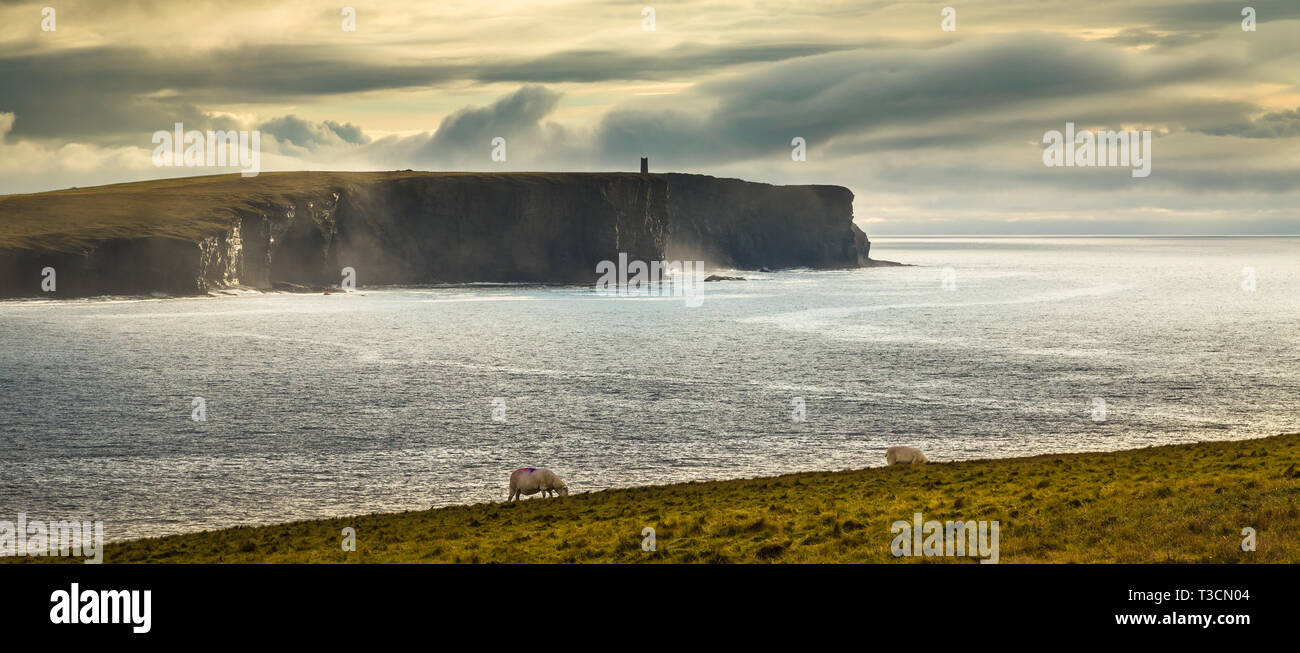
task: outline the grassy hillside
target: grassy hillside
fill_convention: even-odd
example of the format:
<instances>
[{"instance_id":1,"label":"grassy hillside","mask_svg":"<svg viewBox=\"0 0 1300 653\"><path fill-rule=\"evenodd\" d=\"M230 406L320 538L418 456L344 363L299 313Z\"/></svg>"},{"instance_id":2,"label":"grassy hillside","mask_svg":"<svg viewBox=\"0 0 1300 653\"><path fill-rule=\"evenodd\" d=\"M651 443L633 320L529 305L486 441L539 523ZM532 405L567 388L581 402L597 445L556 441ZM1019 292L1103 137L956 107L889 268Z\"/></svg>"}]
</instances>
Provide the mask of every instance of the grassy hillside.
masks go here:
<instances>
[{"instance_id":1,"label":"grassy hillside","mask_svg":"<svg viewBox=\"0 0 1300 653\"><path fill-rule=\"evenodd\" d=\"M882 468L605 491L552 499L539 499L226 530L119 543L106 548L105 562L343 563L372 562L895 562L904 561L973 562L973 558L894 558L890 552L890 524L922 511L926 520L999 520L1002 563L1027 562L1300 562L1300 433L1248 441L1190 444L1136 450ZM1241 530L1249 525L1258 531L1258 550L1241 552ZM657 552L640 550L642 528L656 528ZM341 530L356 528L356 552L341 551Z\"/></svg>"},{"instance_id":2,"label":"grassy hillside","mask_svg":"<svg viewBox=\"0 0 1300 653\"><path fill-rule=\"evenodd\" d=\"M0 249L41 249L73 252L96 241L111 238L166 237L195 240L227 226L238 210L260 203L282 203L286 197L308 195L396 179L436 176L471 176L494 179L505 175L543 180L577 174L612 175L620 173L483 173L398 171L394 172L267 172L248 178L233 174L155 180L35 193L0 196Z\"/></svg>"}]
</instances>

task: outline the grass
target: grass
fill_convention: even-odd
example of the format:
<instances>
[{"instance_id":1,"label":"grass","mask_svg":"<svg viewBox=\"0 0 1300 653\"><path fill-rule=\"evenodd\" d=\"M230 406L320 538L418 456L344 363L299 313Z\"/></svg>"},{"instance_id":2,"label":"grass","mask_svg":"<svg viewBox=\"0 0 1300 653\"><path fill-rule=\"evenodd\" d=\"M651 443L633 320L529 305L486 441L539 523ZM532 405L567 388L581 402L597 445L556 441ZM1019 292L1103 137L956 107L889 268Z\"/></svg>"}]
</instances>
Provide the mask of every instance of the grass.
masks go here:
<instances>
[{"instance_id":1,"label":"grass","mask_svg":"<svg viewBox=\"0 0 1300 653\"><path fill-rule=\"evenodd\" d=\"M0 249L35 249L76 252L104 239L158 237L197 240L225 229L241 211L258 211L260 207L285 204L294 199L318 198L324 193L355 189L387 181L432 177L466 177L485 180L511 179L538 182L555 181L574 176L597 177L625 175L629 173L500 173L395 171L391 172L267 172L246 179L237 173L127 183L26 194L0 195Z\"/></svg>"},{"instance_id":2,"label":"grass","mask_svg":"<svg viewBox=\"0 0 1300 653\"><path fill-rule=\"evenodd\" d=\"M1254 440L1189 444L1135 450L793 474L785 476L601 491L560 498L486 504L230 529L109 544L104 555L108 563L423 563L427 562L682 563L974 562L976 558L895 558L890 551L892 523L922 511L926 520L999 520L1002 563L1116 562L1121 563L1300 563L1300 433ZM1241 531L1247 525L1258 532L1257 551L1243 553ZM656 529L657 551L641 551L641 532L646 525ZM341 530L348 526L356 529L356 552L341 550Z\"/></svg>"}]
</instances>

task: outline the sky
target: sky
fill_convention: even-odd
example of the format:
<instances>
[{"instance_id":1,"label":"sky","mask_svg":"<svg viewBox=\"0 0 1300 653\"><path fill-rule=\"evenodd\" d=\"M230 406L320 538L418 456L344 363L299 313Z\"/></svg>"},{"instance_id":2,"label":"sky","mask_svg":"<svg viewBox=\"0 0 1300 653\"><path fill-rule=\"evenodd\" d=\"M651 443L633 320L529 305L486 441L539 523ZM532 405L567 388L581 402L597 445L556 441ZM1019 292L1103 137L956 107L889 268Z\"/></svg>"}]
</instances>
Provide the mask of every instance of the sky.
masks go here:
<instances>
[{"instance_id":1,"label":"sky","mask_svg":"<svg viewBox=\"0 0 1300 653\"><path fill-rule=\"evenodd\" d=\"M233 171L228 168L155 167L153 134L181 122L188 129L259 130L262 170L634 171L647 155L653 172L692 172L781 184L836 184L853 190L855 221L869 234L1300 234L1300 1L1207 2L1196 0L1003 0L946 2L703 0L686 1L500 0L398 2L265 0L114 1L0 0L0 194ZM1079 130L1151 131L1150 176L1136 178L1126 166L1047 166L1045 135L1068 124ZM492 160L494 137L506 139L505 161ZM806 142L805 160L794 160L795 138Z\"/></svg>"}]
</instances>

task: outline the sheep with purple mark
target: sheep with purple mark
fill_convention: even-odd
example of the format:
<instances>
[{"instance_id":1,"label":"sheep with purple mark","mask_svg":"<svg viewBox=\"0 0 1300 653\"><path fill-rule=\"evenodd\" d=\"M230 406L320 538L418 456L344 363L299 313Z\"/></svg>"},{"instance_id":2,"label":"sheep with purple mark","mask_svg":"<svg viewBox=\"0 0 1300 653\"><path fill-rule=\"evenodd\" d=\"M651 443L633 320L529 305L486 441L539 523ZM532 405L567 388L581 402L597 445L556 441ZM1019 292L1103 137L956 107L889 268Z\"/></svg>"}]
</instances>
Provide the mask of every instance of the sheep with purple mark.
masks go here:
<instances>
[{"instance_id":1,"label":"sheep with purple mark","mask_svg":"<svg viewBox=\"0 0 1300 653\"><path fill-rule=\"evenodd\" d=\"M930 462L922 452L917 448L905 446L892 446L887 449L886 458L888 465L903 464L917 464Z\"/></svg>"},{"instance_id":2,"label":"sheep with purple mark","mask_svg":"<svg viewBox=\"0 0 1300 653\"><path fill-rule=\"evenodd\" d=\"M543 496L558 494L566 497L568 493L567 485L551 469L526 467L517 469L511 474L509 485L509 500L518 500L520 495L532 495L542 491Z\"/></svg>"}]
</instances>

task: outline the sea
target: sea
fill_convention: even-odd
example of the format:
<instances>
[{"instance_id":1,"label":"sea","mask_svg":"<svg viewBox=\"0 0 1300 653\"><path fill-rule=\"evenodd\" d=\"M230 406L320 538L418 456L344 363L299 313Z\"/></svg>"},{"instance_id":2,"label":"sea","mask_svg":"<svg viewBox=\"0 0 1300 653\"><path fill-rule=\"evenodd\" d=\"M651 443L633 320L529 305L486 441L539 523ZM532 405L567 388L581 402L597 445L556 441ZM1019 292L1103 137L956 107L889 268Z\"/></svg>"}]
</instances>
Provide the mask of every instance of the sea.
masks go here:
<instances>
[{"instance_id":1,"label":"sea","mask_svg":"<svg viewBox=\"0 0 1300 653\"><path fill-rule=\"evenodd\" d=\"M672 296L608 296L586 286L486 285L368 287L357 269L357 291L344 294L248 293L215 297L0 301L0 520L102 520L108 541L247 525L505 500L510 471L525 466L553 468L574 491L881 466L889 445L916 445L936 462L1136 448L1199 441L1255 438L1300 430L1300 245L1298 237L875 237L872 255L908 265L844 270L721 271L746 280L706 283L699 303Z\"/></svg>"}]
</instances>

